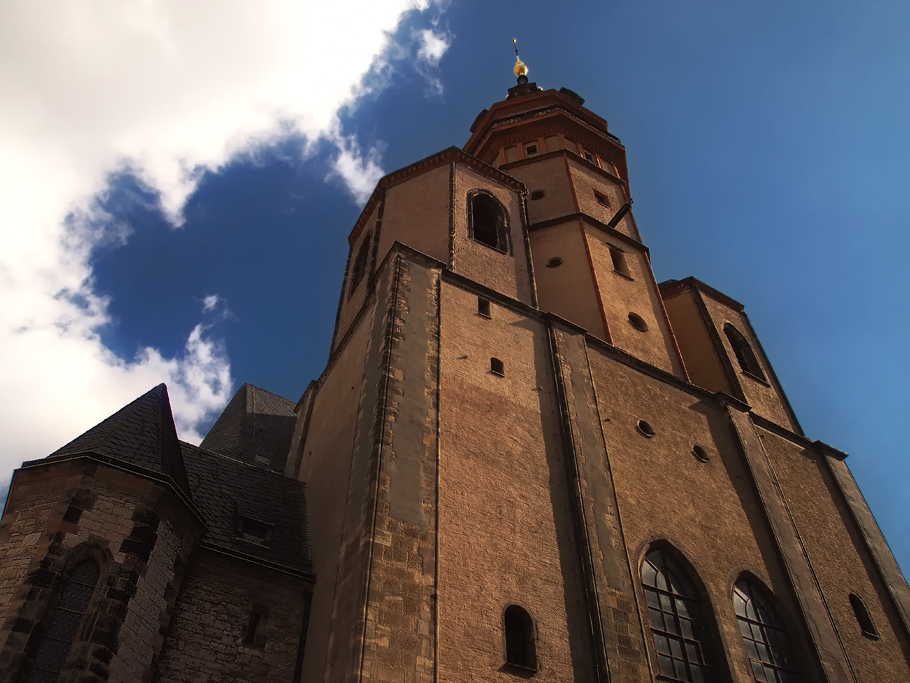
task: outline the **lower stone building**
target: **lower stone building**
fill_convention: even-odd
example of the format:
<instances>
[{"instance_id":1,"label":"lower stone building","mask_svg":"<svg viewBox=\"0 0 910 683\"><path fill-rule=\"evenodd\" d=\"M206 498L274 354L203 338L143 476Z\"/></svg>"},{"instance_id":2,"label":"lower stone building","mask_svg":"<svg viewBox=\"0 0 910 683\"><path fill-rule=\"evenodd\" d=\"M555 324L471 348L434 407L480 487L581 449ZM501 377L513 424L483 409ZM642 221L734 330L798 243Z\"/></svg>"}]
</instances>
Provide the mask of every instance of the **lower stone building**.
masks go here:
<instances>
[{"instance_id":1,"label":"lower stone building","mask_svg":"<svg viewBox=\"0 0 910 683\"><path fill-rule=\"evenodd\" d=\"M805 436L740 303L694 278L657 283L632 211L624 147L575 92L537 89L519 61L509 96L478 115L465 148L450 148L382 178L354 227L328 365L296 403L244 384L199 447L179 442L163 384L55 453L16 470L0 527L0 681L283 681L328 682L535 681L850 682L910 680L910 590L838 450Z\"/></svg>"}]
</instances>

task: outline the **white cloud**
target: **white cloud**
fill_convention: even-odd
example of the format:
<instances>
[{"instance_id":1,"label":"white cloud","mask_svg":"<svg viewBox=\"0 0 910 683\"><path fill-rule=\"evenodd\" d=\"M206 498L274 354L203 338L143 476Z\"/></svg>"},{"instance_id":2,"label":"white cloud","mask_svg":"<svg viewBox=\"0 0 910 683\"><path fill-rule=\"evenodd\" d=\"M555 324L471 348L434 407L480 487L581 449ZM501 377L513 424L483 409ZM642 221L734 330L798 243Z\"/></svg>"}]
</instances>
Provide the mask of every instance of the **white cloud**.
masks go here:
<instances>
[{"instance_id":1,"label":"white cloud","mask_svg":"<svg viewBox=\"0 0 910 683\"><path fill-rule=\"evenodd\" d=\"M417 55L419 59L425 61L432 66L436 67L450 46L450 37L446 34L437 32L431 29L425 29L418 32L420 42Z\"/></svg>"},{"instance_id":2,"label":"white cloud","mask_svg":"<svg viewBox=\"0 0 910 683\"><path fill-rule=\"evenodd\" d=\"M216 294L207 296L203 298L203 312L209 312L214 311L220 300L220 297Z\"/></svg>"},{"instance_id":3,"label":"white cloud","mask_svg":"<svg viewBox=\"0 0 910 683\"><path fill-rule=\"evenodd\" d=\"M346 137L336 134L333 139L338 148L338 154L333 162L333 169L329 176L341 178L355 200L360 204L365 204L377 183L383 177L384 172L379 164L381 153L380 148L374 147L364 154L353 137Z\"/></svg>"},{"instance_id":4,"label":"white cloud","mask_svg":"<svg viewBox=\"0 0 910 683\"><path fill-rule=\"evenodd\" d=\"M382 173L375 148L365 152L338 131L338 110L364 91L359 79L386 52L390 36L407 10L428 8L425 0L302 2L295 0L200 0L190 3L179 0L120 2L116 0L8 0L0 24L0 188L0 299L0 381L5 399L0 415L0 473L29 458L44 456L163 380L168 382L181 437L196 438L199 424L224 404L232 385L227 355L200 324L190 333L184 352L171 359L148 347L132 360L118 358L104 346L97 332L109 320L106 300L94 291L89 256L99 243L128 239L131 226L114 224L98 202L111 175L128 169L159 197L163 209L174 224L181 224L184 204L205 169L219 169L233 157L292 133L314 139L326 135L340 147L336 171L359 198Z\"/></svg>"}]
</instances>

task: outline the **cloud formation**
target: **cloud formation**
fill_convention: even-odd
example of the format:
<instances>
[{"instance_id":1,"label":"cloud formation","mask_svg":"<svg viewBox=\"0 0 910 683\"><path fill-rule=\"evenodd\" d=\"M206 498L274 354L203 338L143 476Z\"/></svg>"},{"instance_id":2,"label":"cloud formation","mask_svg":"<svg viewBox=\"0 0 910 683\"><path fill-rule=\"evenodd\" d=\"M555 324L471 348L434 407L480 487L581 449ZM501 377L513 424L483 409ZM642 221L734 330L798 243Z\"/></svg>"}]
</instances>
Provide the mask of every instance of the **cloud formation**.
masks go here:
<instances>
[{"instance_id":1,"label":"cloud formation","mask_svg":"<svg viewBox=\"0 0 910 683\"><path fill-rule=\"evenodd\" d=\"M0 417L0 473L25 459L44 456L163 380L168 383L180 436L198 440L197 428L226 402L232 387L229 358L211 329L200 323L189 332L183 352L169 359L153 348L144 348L132 359L119 358L104 346L98 332L109 323L108 301L94 290L89 256L99 244L127 240L132 227L115 223L99 206L111 176L130 172L160 198L161 209L174 225L181 225L183 208L205 170L217 170L234 157L291 134L338 145L336 172L360 200L382 174L378 149L364 150L339 131L338 110L355 102L363 75L388 49L389 37L408 11L427 9L428 0L304 3L289 0L214 0L123 3L93 0L9 1L0 24L0 150L0 233L5 248L0 253L0 382L5 398ZM420 59L438 61L440 46L426 37ZM215 294L202 299L203 311L212 312L221 303Z\"/></svg>"}]
</instances>

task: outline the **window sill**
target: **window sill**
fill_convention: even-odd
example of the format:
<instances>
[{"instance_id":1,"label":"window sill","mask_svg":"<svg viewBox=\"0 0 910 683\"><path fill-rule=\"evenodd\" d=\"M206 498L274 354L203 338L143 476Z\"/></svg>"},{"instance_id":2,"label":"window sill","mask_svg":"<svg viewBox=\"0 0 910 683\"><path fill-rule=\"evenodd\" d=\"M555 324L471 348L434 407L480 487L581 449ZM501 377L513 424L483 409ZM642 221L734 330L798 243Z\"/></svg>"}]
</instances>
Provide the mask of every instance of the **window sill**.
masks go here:
<instances>
[{"instance_id":1,"label":"window sill","mask_svg":"<svg viewBox=\"0 0 910 683\"><path fill-rule=\"evenodd\" d=\"M765 379L756 375L749 371L745 370L741 370L741 374L742 374L759 383L766 387L770 388L771 386L769 382Z\"/></svg>"},{"instance_id":2,"label":"window sill","mask_svg":"<svg viewBox=\"0 0 910 683\"><path fill-rule=\"evenodd\" d=\"M614 269L613 272L622 277L629 280L629 281L633 281L636 279L630 275L619 270Z\"/></svg>"},{"instance_id":3,"label":"window sill","mask_svg":"<svg viewBox=\"0 0 910 683\"><path fill-rule=\"evenodd\" d=\"M506 663L500 669L500 671L514 675L523 678L527 679L535 676L538 671L538 669L526 667L518 664Z\"/></svg>"}]
</instances>

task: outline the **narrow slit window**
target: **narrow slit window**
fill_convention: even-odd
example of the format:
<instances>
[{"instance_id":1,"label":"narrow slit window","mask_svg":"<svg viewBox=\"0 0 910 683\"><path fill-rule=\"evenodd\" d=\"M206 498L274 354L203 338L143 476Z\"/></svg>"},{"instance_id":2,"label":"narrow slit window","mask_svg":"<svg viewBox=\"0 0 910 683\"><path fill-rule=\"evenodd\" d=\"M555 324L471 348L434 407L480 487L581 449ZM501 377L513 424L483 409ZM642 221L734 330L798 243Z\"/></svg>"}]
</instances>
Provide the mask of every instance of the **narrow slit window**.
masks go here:
<instances>
[{"instance_id":1,"label":"narrow slit window","mask_svg":"<svg viewBox=\"0 0 910 683\"><path fill-rule=\"evenodd\" d=\"M491 306L490 301L482 298L478 297L478 313L479 315L487 318L491 318Z\"/></svg>"},{"instance_id":2,"label":"narrow slit window","mask_svg":"<svg viewBox=\"0 0 910 683\"><path fill-rule=\"evenodd\" d=\"M533 621L529 613L521 607L516 605L510 605L504 612L504 623L506 654L506 665L532 671L537 671L536 646Z\"/></svg>"},{"instance_id":3,"label":"narrow slit window","mask_svg":"<svg viewBox=\"0 0 910 683\"><path fill-rule=\"evenodd\" d=\"M860 597L854 594L849 594L849 600L855 616L863 634L870 638L878 640L880 637L879 633L864 603Z\"/></svg>"},{"instance_id":4,"label":"narrow slit window","mask_svg":"<svg viewBox=\"0 0 910 683\"><path fill-rule=\"evenodd\" d=\"M610 246L609 249L614 271L631 278L624 252L616 247Z\"/></svg>"},{"instance_id":5,"label":"narrow slit window","mask_svg":"<svg viewBox=\"0 0 910 683\"><path fill-rule=\"evenodd\" d=\"M492 357L490 361L490 369L493 374L500 376L504 376L504 362L498 358Z\"/></svg>"},{"instance_id":6,"label":"narrow slit window","mask_svg":"<svg viewBox=\"0 0 910 683\"><path fill-rule=\"evenodd\" d=\"M266 639L266 626L268 611L267 607L262 605L253 605L247 623L243 641L247 645L251 645L261 647L265 645Z\"/></svg>"}]
</instances>

